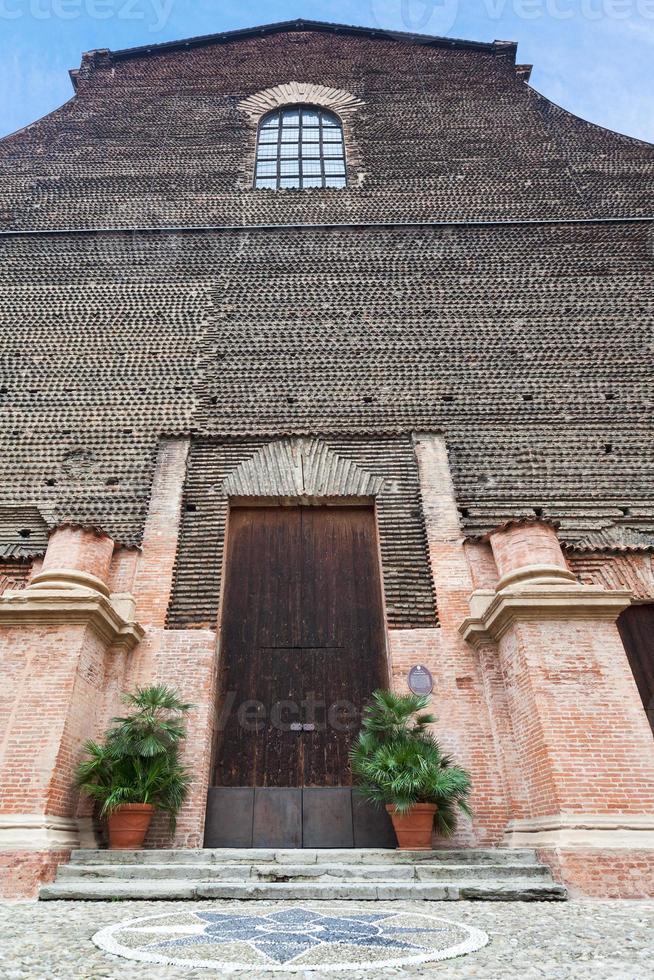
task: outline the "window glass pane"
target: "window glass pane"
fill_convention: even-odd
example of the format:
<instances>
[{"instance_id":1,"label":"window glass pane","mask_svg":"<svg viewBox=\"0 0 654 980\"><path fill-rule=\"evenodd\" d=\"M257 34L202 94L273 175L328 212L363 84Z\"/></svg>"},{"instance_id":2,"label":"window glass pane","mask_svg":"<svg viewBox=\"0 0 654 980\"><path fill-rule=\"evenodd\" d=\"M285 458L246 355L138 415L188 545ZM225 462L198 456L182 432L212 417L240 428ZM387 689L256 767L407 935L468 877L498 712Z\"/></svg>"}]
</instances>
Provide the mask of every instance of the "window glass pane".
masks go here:
<instances>
[{"instance_id":1,"label":"window glass pane","mask_svg":"<svg viewBox=\"0 0 654 980\"><path fill-rule=\"evenodd\" d=\"M340 188L347 185L342 128L340 121L335 115L310 106L293 106L273 113L263 120L258 133L256 170L254 183L256 188L318 188L323 186Z\"/></svg>"},{"instance_id":2,"label":"window glass pane","mask_svg":"<svg viewBox=\"0 0 654 980\"><path fill-rule=\"evenodd\" d=\"M325 170L325 174L329 174L333 175L345 173L344 162L341 160L336 161L332 160L325 160L324 163Z\"/></svg>"},{"instance_id":3,"label":"window glass pane","mask_svg":"<svg viewBox=\"0 0 654 980\"><path fill-rule=\"evenodd\" d=\"M325 144L323 147L323 155L326 157L343 157L343 152L341 144Z\"/></svg>"}]
</instances>

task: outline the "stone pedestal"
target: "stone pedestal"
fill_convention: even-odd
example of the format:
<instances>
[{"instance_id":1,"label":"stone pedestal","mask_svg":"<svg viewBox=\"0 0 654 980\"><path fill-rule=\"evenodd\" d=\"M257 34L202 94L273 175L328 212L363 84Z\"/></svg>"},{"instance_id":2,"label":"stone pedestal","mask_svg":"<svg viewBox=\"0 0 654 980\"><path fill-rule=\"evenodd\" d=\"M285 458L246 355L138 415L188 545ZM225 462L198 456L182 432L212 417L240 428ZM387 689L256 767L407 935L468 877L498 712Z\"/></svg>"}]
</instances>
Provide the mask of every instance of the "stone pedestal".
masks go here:
<instances>
[{"instance_id":1,"label":"stone pedestal","mask_svg":"<svg viewBox=\"0 0 654 980\"><path fill-rule=\"evenodd\" d=\"M544 524L527 524L502 529L489 536L500 578L495 589L478 590L471 597L471 614L461 626L462 635L476 647L496 644L527 802L527 814L509 822L506 833L507 846L535 846L574 892L607 896L610 892L635 897L654 892L654 743L614 620L630 602L630 593L580 585L568 571L554 529Z\"/></svg>"}]
</instances>

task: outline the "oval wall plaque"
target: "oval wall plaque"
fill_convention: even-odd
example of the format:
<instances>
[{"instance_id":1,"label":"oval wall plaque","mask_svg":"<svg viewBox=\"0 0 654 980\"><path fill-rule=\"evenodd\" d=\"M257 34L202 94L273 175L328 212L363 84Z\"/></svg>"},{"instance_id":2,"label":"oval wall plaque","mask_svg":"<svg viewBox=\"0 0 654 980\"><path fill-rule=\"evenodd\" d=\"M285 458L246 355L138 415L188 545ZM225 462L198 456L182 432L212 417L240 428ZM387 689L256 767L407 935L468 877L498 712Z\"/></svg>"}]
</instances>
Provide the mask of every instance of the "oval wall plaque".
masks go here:
<instances>
[{"instance_id":1,"label":"oval wall plaque","mask_svg":"<svg viewBox=\"0 0 654 980\"><path fill-rule=\"evenodd\" d=\"M418 664L411 667L408 676L408 685L411 691L416 694L423 695L430 694L433 689L433 680L430 671L423 665Z\"/></svg>"}]
</instances>

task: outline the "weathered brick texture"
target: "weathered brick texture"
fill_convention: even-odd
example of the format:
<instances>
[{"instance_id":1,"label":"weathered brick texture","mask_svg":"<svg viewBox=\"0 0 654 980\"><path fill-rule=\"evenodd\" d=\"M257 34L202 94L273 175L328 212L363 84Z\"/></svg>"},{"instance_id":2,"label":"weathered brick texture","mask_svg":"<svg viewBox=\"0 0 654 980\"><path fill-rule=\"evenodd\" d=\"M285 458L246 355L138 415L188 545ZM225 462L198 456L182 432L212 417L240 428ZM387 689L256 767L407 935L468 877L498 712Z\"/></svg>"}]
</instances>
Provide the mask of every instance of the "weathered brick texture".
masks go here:
<instances>
[{"instance_id":1,"label":"weathered brick texture","mask_svg":"<svg viewBox=\"0 0 654 980\"><path fill-rule=\"evenodd\" d=\"M107 535L95 533L78 528L64 526L56 530L50 537L41 570L43 572L49 572L53 569L62 569L84 572L97 578L106 584L108 578L114 543Z\"/></svg>"},{"instance_id":2,"label":"weathered brick texture","mask_svg":"<svg viewBox=\"0 0 654 980\"><path fill-rule=\"evenodd\" d=\"M184 755L195 777L174 841L183 847L200 846L215 727L222 542L228 510L223 482L248 454L287 436L314 437L382 480L378 510L392 681L400 689L413 662L427 664L433 675L438 737L473 776L475 818L462 822L455 843L498 844L510 823L579 814L643 816L654 812L652 739L615 625L590 613L524 616L473 646L459 633L475 589L493 597L500 577L536 564L571 572L582 583L654 600L654 488L648 379L642 356L651 340L654 281L652 251L654 147L585 123L539 96L515 67L515 45L456 42L296 24L146 50L89 53L76 76L77 94L67 105L0 143L0 255L0 330L7 377L0 378L0 557L0 598L44 571L83 572L100 578L127 609L131 593L146 637L132 653L80 620L0 624L0 813L89 818L92 807L73 792L73 772L84 738L99 735L118 711L121 691L156 682L169 683L194 703ZM260 93L294 81L333 90L345 109L348 188L276 193L251 189ZM542 847L555 872L579 893L641 896L652 891L647 847ZM0 851L6 894L30 895L68 851L55 845ZM168 841L165 823L157 817L147 845Z\"/></svg>"}]
</instances>

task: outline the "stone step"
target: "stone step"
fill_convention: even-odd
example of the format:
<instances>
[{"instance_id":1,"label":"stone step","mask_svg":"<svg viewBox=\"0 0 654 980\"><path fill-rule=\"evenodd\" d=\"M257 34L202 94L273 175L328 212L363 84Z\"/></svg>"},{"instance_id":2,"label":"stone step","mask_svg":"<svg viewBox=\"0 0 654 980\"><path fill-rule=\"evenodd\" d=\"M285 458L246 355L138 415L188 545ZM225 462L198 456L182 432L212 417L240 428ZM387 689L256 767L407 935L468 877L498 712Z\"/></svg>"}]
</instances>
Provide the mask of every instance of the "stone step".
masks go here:
<instances>
[{"instance_id":1,"label":"stone step","mask_svg":"<svg viewBox=\"0 0 654 980\"><path fill-rule=\"evenodd\" d=\"M95 865L137 864L141 865L164 864L186 865L209 864L229 865L274 863L279 864L375 864L409 865L417 863L447 863L474 865L538 864L534 849L501 849L503 848L418 851L401 851L394 849L287 849L220 848L216 849L155 849L123 851L112 851L97 849L80 849L72 852L70 864Z\"/></svg>"},{"instance_id":2,"label":"stone step","mask_svg":"<svg viewBox=\"0 0 654 980\"><path fill-rule=\"evenodd\" d=\"M149 864L69 864L58 867L57 881L68 882L94 880L172 880L196 882L249 880L266 882L309 881L345 882L352 881L453 881L464 879L549 878L549 868L536 864L518 864L478 865L446 863L424 863L388 865L358 864L288 864L269 862L262 864Z\"/></svg>"},{"instance_id":3,"label":"stone step","mask_svg":"<svg viewBox=\"0 0 654 980\"><path fill-rule=\"evenodd\" d=\"M435 881L425 882L291 882L257 883L244 881L195 883L184 880L76 881L60 881L41 887L40 900L86 900L90 901L216 899L245 900L379 900L446 901L469 900L504 901L560 901L566 898L565 888L550 881L538 881L533 879L483 880L476 877L452 882Z\"/></svg>"}]
</instances>

